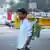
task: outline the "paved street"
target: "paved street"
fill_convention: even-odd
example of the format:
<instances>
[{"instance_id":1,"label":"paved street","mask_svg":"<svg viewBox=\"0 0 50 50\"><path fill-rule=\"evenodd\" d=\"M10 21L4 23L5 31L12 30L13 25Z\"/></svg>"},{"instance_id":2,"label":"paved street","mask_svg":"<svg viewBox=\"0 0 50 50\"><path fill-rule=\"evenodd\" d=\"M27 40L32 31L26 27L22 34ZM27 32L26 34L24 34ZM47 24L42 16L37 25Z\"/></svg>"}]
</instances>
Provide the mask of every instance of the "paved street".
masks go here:
<instances>
[{"instance_id":1,"label":"paved street","mask_svg":"<svg viewBox=\"0 0 50 50\"><path fill-rule=\"evenodd\" d=\"M50 50L50 29L43 29L45 30L41 30L40 38L31 42L32 46L32 49L30 50Z\"/></svg>"},{"instance_id":2,"label":"paved street","mask_svg":"<svg viewBox=\"0 0 50 50\"><path fill-rule=\"evenodd\" d=\"M11 28L6 27L5 29L5 27L1 28L0 26L0 31L1 29L0 34L0 50L16 50L17 37L18 33L19 35L19 30L18 30ZM36 40L31 41L31 46L32 46L31 50L50 50L50 29L43 29L45 30L41 30L40 38Z\"/></svg>"}]
</instances>

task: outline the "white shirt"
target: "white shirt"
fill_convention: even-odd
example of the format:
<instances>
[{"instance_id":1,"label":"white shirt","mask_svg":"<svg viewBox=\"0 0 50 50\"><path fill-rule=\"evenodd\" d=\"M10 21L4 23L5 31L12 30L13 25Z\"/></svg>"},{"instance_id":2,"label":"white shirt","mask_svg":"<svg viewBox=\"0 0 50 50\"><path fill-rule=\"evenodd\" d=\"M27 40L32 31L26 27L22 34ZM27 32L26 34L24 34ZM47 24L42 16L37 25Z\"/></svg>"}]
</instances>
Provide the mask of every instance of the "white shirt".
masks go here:
<instances>
[{"instance_id":1,"label":"white shirt","mask_svg":"<svg viewBox=\"0 0 50 50\"><path fill-rule=\"evenodd\" d=\"M12 14L12 19L10 20L14 21L14 14Z\"/></svg>"},{"instance_id":2,"label":"white shirt","mask_svg":"<svg viewBox=\"0 0 50 50\"><path fill-rule=\"evenodd\" d=\"M17 42L18 41L17 45L18 43L17 48L19 48L20 49L24 47L25 44L28 39L29 35L30 37L32 33L31 34L32 30L32 27L27 19L24 19L23 22L20 27L20 33L18 37L18 38Z\"/></svg>"}]
</instances>

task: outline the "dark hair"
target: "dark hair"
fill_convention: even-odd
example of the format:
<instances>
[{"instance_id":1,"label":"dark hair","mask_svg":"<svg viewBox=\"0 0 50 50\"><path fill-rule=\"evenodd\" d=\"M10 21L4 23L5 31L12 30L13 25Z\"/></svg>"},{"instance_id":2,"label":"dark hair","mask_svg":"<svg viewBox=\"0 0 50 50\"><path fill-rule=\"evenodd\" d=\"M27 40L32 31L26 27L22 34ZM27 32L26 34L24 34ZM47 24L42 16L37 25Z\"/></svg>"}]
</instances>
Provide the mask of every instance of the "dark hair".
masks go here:
<instances>
[{"instance_id":1,"label":"dark hair","mask_svg":"<svg viewBox=\"0 0 50 50\"><path fill-rule=\"evenodd\" d=\"M15 12L20 12L27 15L27 11L23 8L19 9Z\"/></svg>"}]
</instances>

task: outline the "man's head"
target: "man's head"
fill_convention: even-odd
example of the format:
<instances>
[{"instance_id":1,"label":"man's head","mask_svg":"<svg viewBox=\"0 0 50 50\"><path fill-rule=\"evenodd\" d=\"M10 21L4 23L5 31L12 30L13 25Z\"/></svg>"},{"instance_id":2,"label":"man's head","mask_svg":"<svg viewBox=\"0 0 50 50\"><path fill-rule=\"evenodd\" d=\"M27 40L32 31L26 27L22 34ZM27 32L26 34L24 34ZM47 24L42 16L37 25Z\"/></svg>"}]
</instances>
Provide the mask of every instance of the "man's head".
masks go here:
<instances>
[{"instance_id":1,"label":"man's head","mask_svg":"<svg viewBox=\"0 0 50 50\"><path fill-rule=\"evenodd\" d=\"M17 11L18 14L20 19L22 19L26 18L27 14L27 11L23 8L19 9Z\"/></svg>"}]
</instances>

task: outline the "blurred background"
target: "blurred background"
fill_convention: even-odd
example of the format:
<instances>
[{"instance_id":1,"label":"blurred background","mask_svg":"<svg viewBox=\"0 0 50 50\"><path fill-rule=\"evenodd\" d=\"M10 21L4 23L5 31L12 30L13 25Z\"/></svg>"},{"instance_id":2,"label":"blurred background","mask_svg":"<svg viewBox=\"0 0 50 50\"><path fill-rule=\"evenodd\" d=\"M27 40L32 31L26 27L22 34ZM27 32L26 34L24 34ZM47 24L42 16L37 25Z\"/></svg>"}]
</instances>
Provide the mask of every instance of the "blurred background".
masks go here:
<instances>
[{"instance_id":1,"label":"blurred background","mask_svg":"<svg viewBox=\"0 0 50 50\"><path fill-rule=\"evenodd\" d=\"M17 9L21 8L25 8L27 10L28 14L32 14L34 17L43 18L44 20L44 17L47 22L48 20L49 17L50 19L50 0L1 0L0 3L0 16L3 16L1 17L1 21L2 21L4 22L0 22L1 24L4 23L5 25L5 22L8 22L9 14L8 16L9 12L13 12L11 14L13 17L11 17L11 22L13 19L13 23L15 19L14 20L15 17L13 16L15 16ZM31 16L30 18L32 18ZM47 19L46 20L46 18L47 18ZM9 21L10 21L10 20L9 19ZM49 23L47 23L47 24L48 24Z\"/></svg>"},{"instance_id":2,"label":"blurred background","mask_svg":"<svg viewBox=\"0 0 50 50\"><path fill-rule=\"evenodd\" d=\"M40 11L41 10L42 11L49 12L50 8L49 4L50 6L50 0L3 0L0 2L0 6L3 7L3 4L8 6L7 7L7 8L13 11L14 11L18 8L23 8L24 7L26 9L31 11L33 9L33 10L36 9ZM33 7L32 6L33 4Z\"/></svg>"},{"instance_id":3,"label":"blurred background","mask_svg":"<svg viewBox=\"0 0 50 50\"><path fill-rule=\"evenodd\" d=\"M28 14L27 13L27 18L31 24L31 27L33 23L34 23L36 27L39 27L35 30L39 31L38 36L40 36L35 38L37 39L31 40L30 44L31 43L30 45L32 46L31 50L50 50L50 0L0 0L0 50L16 50L17 36L18 35L19 35L20 24L21 20L20 21L19 17L16 12L17 10L17 9L21 8L25 8L27 10ZM40 30L39 28L40 25ZM35 33L37 34L37 32ZM36 23L37 24L35 24L35 23ZM33 27L33 29L34 29L34 28ZM38 35L36 35L36 36L37 36Z\"/></svg>"}]
</instances>

